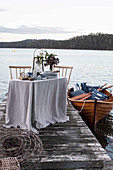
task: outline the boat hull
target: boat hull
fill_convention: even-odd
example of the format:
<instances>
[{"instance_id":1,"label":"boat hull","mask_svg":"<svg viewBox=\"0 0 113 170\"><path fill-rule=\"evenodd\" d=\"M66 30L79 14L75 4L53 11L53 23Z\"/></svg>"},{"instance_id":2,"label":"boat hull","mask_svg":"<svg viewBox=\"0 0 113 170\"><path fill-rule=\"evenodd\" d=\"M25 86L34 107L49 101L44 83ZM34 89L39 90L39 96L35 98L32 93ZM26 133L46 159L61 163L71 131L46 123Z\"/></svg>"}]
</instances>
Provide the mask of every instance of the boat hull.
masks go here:
<instances>
[{"instance_id":1,"label":"boat hull","mask_svg":"<svg viewBox=\"0 0 113 170\"><path fill-rule=\"evenodd\" d=\"M102 101L100 100L95 101L93 100L72 100L72 98L69 98L70 103L71 102L75 109L79 111L79 113L83 119L91 129L95 129L94 128L97 122L103 118L110 113L113 108L113 96L111 96L109 100ZM108 94L108 91L105 91L106 94Z\"/></svg>"}]
</instances>

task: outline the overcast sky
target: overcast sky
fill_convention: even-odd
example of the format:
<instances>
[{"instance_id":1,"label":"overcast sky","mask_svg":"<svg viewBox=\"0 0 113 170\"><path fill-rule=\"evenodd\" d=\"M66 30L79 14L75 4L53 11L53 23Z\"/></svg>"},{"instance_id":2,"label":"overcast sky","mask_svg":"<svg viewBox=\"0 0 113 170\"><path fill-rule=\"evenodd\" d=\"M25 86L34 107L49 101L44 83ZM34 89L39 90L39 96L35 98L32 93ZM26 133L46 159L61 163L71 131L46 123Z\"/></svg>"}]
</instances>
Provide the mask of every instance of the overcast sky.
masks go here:
<instances>
[{"instance_id":1,"label":"overcast sky","mask_svg":"<svg viewBox=\"0 0 113 170\"><path fill-rule=\"evenodd\" d=\"M75 36L83 35L100 32L103 33L108 33L113 34L113 23L112 19L113 15L113 0L0 0L0 41L18 41L26 39L51 39L62 40L71 38Z\"/></svg>"}]
</instances>

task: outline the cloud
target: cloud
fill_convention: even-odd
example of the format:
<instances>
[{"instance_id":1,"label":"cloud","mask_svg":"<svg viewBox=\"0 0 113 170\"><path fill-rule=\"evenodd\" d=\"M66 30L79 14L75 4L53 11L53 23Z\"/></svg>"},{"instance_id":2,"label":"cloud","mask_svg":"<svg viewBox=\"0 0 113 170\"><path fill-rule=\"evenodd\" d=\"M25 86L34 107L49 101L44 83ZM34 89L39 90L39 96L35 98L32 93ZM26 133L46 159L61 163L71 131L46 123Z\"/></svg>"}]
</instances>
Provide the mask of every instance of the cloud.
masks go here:
<instances>
[{"instance_id":1,"label":"cloud","mask_svg":"<svg viewBox=\"0 0 113 170\"><path fill-rule=\"evenodd\" d=\"M53 33L51 34L62 33L78 33L78 31L69 31L64 28L58 27L30 27L23 25L22 26L15 28L11 28L0 26L0 33L5 33L20 34L48 34Z\"/></svg>"}]
</instances>

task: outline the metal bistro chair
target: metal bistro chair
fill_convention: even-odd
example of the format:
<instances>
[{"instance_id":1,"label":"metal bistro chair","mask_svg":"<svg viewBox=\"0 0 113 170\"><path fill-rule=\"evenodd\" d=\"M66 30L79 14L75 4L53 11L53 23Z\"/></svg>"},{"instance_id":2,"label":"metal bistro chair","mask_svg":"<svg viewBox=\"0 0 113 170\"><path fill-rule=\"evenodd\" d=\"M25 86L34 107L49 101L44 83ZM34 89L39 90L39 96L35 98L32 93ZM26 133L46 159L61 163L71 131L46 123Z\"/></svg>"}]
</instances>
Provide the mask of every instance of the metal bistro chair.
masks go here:
<instances>
[{"instance_id":1,"label":"metal bistro chair","mask_svg":"<svg viewBox=\"0 0 113 170\"><path fill-rule=\"evenodd\" d=\"M56 68L59 72L59 77L66 77L67 79L67 87L68 87L71 75L73 67L65 66L60 66L54 65L54 68L52 69L56 70Z\"/></svg>"},{"instance_id":2,"label":"metal bistro chair","mask_svg":"<svg viewBox=\"0 0 113 170\"><path fill-rule=\"evenodd\" d=\"M12 80L13 78L15 76L17 80L18 77L20 77L20 73L24 72L24 73L26 73L31 71L32 67L31 66L9 66L10 69L10 75ZM14 71L14 70L16 70ZM16 72L15 72L16 71Z\"/></svg>"}]
</instances>

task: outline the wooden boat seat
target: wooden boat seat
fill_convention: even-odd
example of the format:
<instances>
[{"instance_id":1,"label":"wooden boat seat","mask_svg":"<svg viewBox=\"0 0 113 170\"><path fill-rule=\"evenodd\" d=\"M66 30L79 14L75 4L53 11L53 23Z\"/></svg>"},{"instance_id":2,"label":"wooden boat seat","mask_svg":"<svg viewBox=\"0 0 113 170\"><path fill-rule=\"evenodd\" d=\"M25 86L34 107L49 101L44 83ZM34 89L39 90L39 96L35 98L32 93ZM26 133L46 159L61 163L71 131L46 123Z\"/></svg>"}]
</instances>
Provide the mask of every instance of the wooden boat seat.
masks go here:
<instances>
[{"instance_id":1,"label":"wooden boat seat","mask_svg":"<svg viewBox=\"0 0 113 170\"><path fill-rule=\"evenodd\" d=\"M30 66L9 66L10 70L10 75L12 80L15 76L17 80L18 77L20 77L20 73L22 72L26 73L31 71L32 67Z\"/></svg>"},{"instance_id":2,"label":"wooden boat seat","mask_svg":"<svg viewBox=\"0 0 113 170\"><path fill-rule=\"evenodd\" d=\"M68 87L69 83L70 80L73 67L65 66L60 66L54 65L53 68L53 70L58 70L59 72L59 77L66 77L67 79L67 85Z\"/></svg>"}]
</instances>

